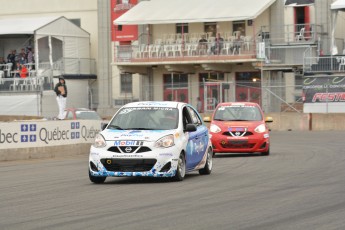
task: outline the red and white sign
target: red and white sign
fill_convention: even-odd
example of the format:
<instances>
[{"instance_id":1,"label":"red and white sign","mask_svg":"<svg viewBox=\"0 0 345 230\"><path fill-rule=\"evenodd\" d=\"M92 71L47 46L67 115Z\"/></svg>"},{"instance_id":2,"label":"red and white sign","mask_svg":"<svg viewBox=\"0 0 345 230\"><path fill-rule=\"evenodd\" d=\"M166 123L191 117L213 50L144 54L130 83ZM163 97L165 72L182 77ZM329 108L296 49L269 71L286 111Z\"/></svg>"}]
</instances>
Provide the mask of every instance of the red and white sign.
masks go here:
<instances>
[{"instance_id":1,"label":"red and white sign","mask_svg":"<svg viewBox=\"0 0 345 230\"><path fill-rule=\"evenodd\" d=\"M114 25L114 20L115 20L125 13L137 4L137 0L111 0L111 25L112 37L112 41L118 41L123 42L137 40L138 38L138 26L136 25Z\"/></svg>"}]
</instances>

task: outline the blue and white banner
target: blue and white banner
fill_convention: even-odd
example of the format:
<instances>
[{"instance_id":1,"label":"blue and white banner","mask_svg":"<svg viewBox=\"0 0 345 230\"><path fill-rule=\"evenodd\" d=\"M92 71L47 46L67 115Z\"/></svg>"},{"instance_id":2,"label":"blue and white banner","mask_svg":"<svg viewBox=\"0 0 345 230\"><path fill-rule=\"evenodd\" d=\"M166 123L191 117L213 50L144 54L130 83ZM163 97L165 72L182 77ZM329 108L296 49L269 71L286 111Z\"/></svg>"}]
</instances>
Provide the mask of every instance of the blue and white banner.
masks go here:
<instances>
[{"instance_id":1,"label":"blue and white banner","mask_svg":"<svg viewBox=\"0 0 345 230\"><path fill-rule=\"evenodd\" d=\"M96 134L101 131L102 121L82 120L70 120L66 121L27 121L5 122L0 123L0 149L26 148L35 147L44 147L84 143L93 143Z\"/></svg>"}]
</instances>

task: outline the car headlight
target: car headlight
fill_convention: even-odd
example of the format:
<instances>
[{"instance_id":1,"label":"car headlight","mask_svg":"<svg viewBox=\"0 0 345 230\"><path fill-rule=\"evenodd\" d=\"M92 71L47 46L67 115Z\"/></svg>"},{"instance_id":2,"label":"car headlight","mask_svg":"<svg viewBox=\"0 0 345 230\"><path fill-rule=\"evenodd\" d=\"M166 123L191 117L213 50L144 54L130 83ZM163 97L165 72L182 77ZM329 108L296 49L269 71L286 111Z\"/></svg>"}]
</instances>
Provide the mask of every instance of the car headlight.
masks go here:
<instances>
[{"instance_id":1,"label":"car headlight","mask_svg":"<svg viewBox=\"0 0 345 230\"><path fill-rule=\"evenodd\" d=\"M213 123L210 127L210 132L215 133L217 133L221 131L221 129L219 128L220 127L214 124Z\"/></svg>"},{"instance_id":2,"label":"car headlight","mask_svg":"<svg viewBox=\"0 0 345 230\"><path fill-rule=\"evenodd\" d=\"M94 141L93 146L97 148L101 148L106 146L106 143L104 138L101 134L97 134Z\"/></svg>"},{"instance_id":3,"label":"car headlight","mask_svg":"<svg viewBox=\"0 0 345 230\"><path fill-rule=\"evenodd\" d=\"M171 133L171 135L168 135L163 137L156 141L155 145L154 146L158 148L167 148L173 146L174 146L174 137Z\"/></svg>"},{"instance_id":4,"label":"car headlight","mask_svg":"<svg viewBox=\"0 0 345 230\"><path fill-rule=\"evenodd\" d=\"M265 124L262 124L258 126L253 130L258 133L262 133L266 131L266 127Z\"/></svg>"}]
</instances>

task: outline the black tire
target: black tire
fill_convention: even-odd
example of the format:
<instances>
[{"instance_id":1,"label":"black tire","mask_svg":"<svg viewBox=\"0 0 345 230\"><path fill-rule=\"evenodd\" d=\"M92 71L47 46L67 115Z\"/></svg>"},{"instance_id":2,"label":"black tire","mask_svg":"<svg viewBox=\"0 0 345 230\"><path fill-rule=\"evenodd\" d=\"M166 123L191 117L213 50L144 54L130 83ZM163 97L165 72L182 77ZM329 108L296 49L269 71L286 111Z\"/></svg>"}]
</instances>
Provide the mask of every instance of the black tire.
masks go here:
<instances>
[{"instance_id":1,"label":"black tire","mask_svg":"<svg viewBox=\"0 0 345 230\"><path fill-rule=\"evenodd\" d=\"M270 148L267 148L269 149L265 152L262 152L261 154L262 156L266 156L270 155Z\"/></svg>"},{"instance_id":2,"label":"black tire","mask_svg":"<svg viewBox=\"0 0 345 230\"><path fill-rule=\"evenodd\" d=\"M176 173L174 177L173 178L174 181L183 181L184 178L186 173L186 164L185 157L183 153L181 153L179 157L178 162Z\"/></svg>"},{"instance_id":3,"label":"black tire","mask_svg":"<svg viewBox=\"0 0 345 230\"><path fill-rule=\"evenodd\" d=\"M89 170L89 178L91 182L98 184L104 183L104 182L106 179L106 177L100 177L92 176Z\"/></svg>"},{"instance_id":4,"label":"black tire","mask_svg":"<svg viewBox=\"0 0 345 230\"><path fill-rule=\"evenodd\" d=\"M207 153L207 157L205 167L199 170L199 174L202 175L207 175L211 174L212 169L213 165L212 158L214 153L213 152L211 148L209 148Z\"/></svg>"}]
</instances>

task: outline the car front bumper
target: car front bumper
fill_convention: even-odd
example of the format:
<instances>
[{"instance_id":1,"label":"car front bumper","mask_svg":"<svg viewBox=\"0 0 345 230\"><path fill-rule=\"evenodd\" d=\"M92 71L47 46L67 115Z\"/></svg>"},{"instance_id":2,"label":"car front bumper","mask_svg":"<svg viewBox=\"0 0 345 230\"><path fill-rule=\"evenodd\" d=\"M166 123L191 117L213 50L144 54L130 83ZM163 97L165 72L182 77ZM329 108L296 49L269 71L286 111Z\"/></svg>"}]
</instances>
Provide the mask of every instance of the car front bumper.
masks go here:
<instances>
[{"instance_id":1,"label":"car front bumper","mask_svg":"<svg viewBox=\"0 0 345 230\"><path fill-rule=\"evenodd\" d=\"M264 152L268 151L269 147L269 135L268 133L258 134L242 137L237 137L227 136L219 134L214 134L213 132L211 139L214 150L214 152L223 153L245 153Z\"/></svg>"},{"instance_id":2,"label":"car front bumper","mask_svg":"<svg viewBox=\"0 0 345 230\"><path fill-rule=\"evenodd\" d=\"M142 153L116 153L109 151L105 148L96 148L92 146L90 150L89 161L89 169L92 176L111 177L142 177L140 176L149 177L173 177L176 173L179 155L181 151L176 145L171 147L162 149L154 148L150 151Z\"/></svg>"}]
</instances>

